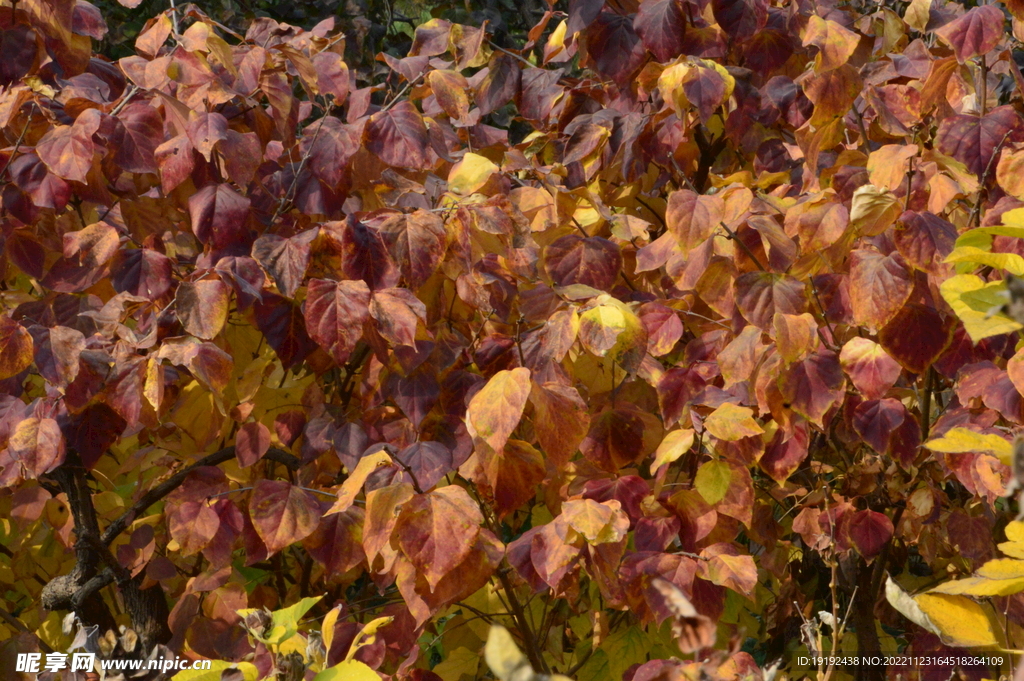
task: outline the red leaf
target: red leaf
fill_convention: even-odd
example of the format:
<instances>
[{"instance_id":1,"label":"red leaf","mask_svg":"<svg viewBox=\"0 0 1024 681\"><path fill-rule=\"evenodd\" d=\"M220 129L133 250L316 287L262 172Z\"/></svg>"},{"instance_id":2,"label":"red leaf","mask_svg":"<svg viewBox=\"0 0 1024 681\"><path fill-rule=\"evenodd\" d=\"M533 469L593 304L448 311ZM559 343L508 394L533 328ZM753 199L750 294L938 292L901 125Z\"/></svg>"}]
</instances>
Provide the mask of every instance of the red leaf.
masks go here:
<instances>
[{"instance_id":1,"label":"red leaf","mask_svg":"<svg viewBox=\"0 0 1024 681\"><path fill-rule=\"evenodd\" d=\"M136 249L119 249L112 264L111 283L117 292L125 292L152 300L158 300L166 294L171 285L172 264L170 259L164 254L150 248L140 248Z\"/></svg>"},{"instance_id":2,"label":"red leaf","mask_svg":"<svg viewBox=\"0 0 1024 681\"><path fill-rule=\"evenodd\" d=\"M965 164L968 169L984 181L986 172L990 167L994 170L995 159L1004 144L1007 135L1021 128L1021 120L1015 109L1009 105L996 108L983 117L964 114L955 115L944 118L939 125L936 135L936 146L942 153L951 156ZM993 5L987 8L1000 12Z\"/></svg>"},{"instance_id":3,"label":"red leaf","mask_svg":"<svg viewBox=\"0 0 1024 681\"><path fill-rule=\"evenodd\" d=\"M586 404L575 388L554 383L534 384L531 389L530 400L534 409L534 426L540 446L556 468L560 469L566 465L575 453L589 430L589 417Z\"/></svg>"},{"instance_id":4,"label":"red leaf","mask_svg":"<svg viewBox=\"0 0 1024 681\"><path fill-rule=\"evenodd\" d=\"M37 144L35 152L53 174L68 180L85 183L92 164L95 146L91 138L91 134L77 126L58 126L46 133Z\"/></svg>"},{"instance_id":5,"label":"red leaf","mask_svg":"<svg viewBox=\"0 0 1024 681\"><path fill-rule=\"evenodd\" d=\"M254 315L257 326L277 355L286 370L303 361L317 346L308 335L302 312L298 305L283 297L272 293L264 292L261 300L254 305Z\"/></svg>"},{"instance_id":6,"label":"red leaf","mask_svg":"<svg viewBox=\"0 0 1024 681\"><path fill-rule=\"evenodd\" d=\"M343 365L362 335L362 325L369 315L370 291L363 281L346 281L338 282L319 279L309 281L307 298L303 306L306 323L310 335L339 365Z\"/></svg>"},{"instance_id":7,"label":"red leaf","mask_svg":"<svg viewBox=\"0 0 1024 681\"><path fill-rule=\"evenodd\" d=\"M857 389L868 401L882 398L894 384L901 374L901 367L881 346L867 339L855 337L845 344L840 354L841 364Z\"/></svg>"},{"instance_id":8,"label":"red leaf","mask_svg":"<svg viewBox=\"0 0 1024 681\"><path fill-rule=\"evenodd\" d=\"M162 191L166 194L170 193L189 177L194 167L193 146L188 136L183 133L157 146L154 152L154 159L159 170Z\"/></svg>"},{"instance_id":9,"label":"red leaf","mask_svg":"<svg viewBox=\"0 0 1024 681\"><path fill-rule=\"evenodd\" d=\"M434 271L444 255L446 247L446 233L443 222L438 215L421 208L410 214L391 214L379 226L379 231L408 285L412 288L417 288L424 283Z\"/></svg>"},{"instance_id":10,"label":"red leaf","mask_svg":"<svg viewBox=\"0 0 1024 681\"><path fill-rule=\"evenodd\" d=\"M65 431L68 445L78 452L85 468L91 470L99 459L119 438L127 425L126 421L107 404L94 403L72 418Z\"/></svg>"},{"instance_id":11,"label":"red leaf","mask_svg":"<svg viewBox=\"0 0 1024 681\"><path fill-rule=\"evenodd\" d=\"M890 437L909 415L904 405L898 400L891 398L878 400L870 400L860 403L854 411L853 418L854 430L876 451L881 454L888 454Z\"/></svg>"},{"instance_id":12,"label":"red leaf","mask_svg":"<svg viewBox=\"0 0 1024 681\"><path fill-rule=\"evenodd\" d=\"M712 9L715 20L722 29L734 40L742 42L753 37L764 28L767 22L769 3L765 0L712 0Z\"/></svg>"},{"instance_id":13,"label":"red leaf","mask_svg":"<svg viewBox=\"0 0 1024 681\"><path fill-rule=\"evenodd\" d=\"M350 90L351 84L349 70L340 54L324 50L313 57L312 63L316 71L317 86L322 94L334 95L334 106L342 106Z\"/></svg>"},{"instance_id":14,"label":"red leaf","mask_svg":"<svg viewBox=\"0 0 1024 681\"><path fill-rule=\"evenodd\" d=\"M657 423L657 419L634 408L623 407L606 411L592 419L590 430L580 445L580 450L585 457L602 469L611 472L617 472L620 468L635 462L653 450L653 446L648 447L646 441L654 440L648 430L654 428ZM660 441L660 432L656 440Z\"/></svg>"},{"instance_id":15,"label":"red leaf","mask_svg":"<svg viewBox=\"0 0 1024 681\"><path fill-rule=\"evenodd\" d=\"M249 513L256 531L266 546L271 555L294 543L301 541L314 532L319 524L321 516L321 510L315 499L308 492L285 481L260 480L255 483L250 504Z\"/></svg>"},{"instance_id":16,"label":"red leaf","mask_svg":"<svg viewBox=\"0 0 1024 681\"><path fill-rule=\"evenodd\" d=\"M844 515L847 524L846 528L850 538L860 554L865 558L870 560L879 554L894 532L892 521L885 514L865 509Z\"/></svg>"},{"instance_id":17,"label":"red leaf","mask_svg":"<svg viewBox=\"0 0 1024 681\"><path fill-rule=\"evenodd\" d=\"M955 320L945 317L933 307L912 303L908 303L901 308L887 325L878 334L879 342L893 358L909 371L918 374L924 374L928 367L935 363L951 342L951 332L956 327Z\"/></svg>"},{"instance_id":18,"label":"red leaf","mask_svg":"<svg viewBox=\"0 0 1024 681\"><path fill-rule=\"evenodd\" d=\"M310 257L310 245L320 232L316 228L307 230L289 238L285 238L272 234L261 236L253 244L252 255L273 278L280 292L287 297L294 297L296 291L302 285Z\"/></svg>"},{"instance_id":19,"label":"red leaf","mask_svg":"<svg viewBox=\"0 0 1024 681\"><path fill-rule=\"evenodd\" d=\"M792 435L787 438L783 428L779 428L772 440L766 447L765 452L759 460L760 467L774 480L780 485L785 485L786 480L797 470L808 454L809 432L805 422L794 427Z\"/></svg>"},{"instance_id":20,"label":"red leaf","mask_svg":"<svg viewBox=\"0 0 1024 681\"><path fill-rule=\"evenodd\" d=\"M476 103L482 115L490 113L505 105L517 95L520 87L522 71L517 60L512 56L496 51L489 64L487 74L477 87L475 98Z\"/></svg>"},{"instance_id":21,"label":"red leaf","mask_svg":"<svg viewBox=\"0 0 1024 681\"><path fill-rule=\"evenodd\" d=\"M119 128L120 135L116 147L115 158L119 166L124 170L135 173L148 173L157 171L155 152L163 137L163 121L157 110L147 104L133 102L118 114Z\"/></svg>"},{"instance_id":22,"label":"red leaf","mask_svg":"<svg viewBox=\"0 0 1024 681\"><path fill-rule=\"evenodd\" d=\"M423 170L429 169L433 164L430 154L428 132L421 115L412 103L402 100L389 110L374 114L366 124L364 132L364 139L367 149L376 155L386 164L395 167Z\"/></svg>"},{"instance_id":23,"label":"red leaf","mask_svg":"<svg viewBox=\"0 0 1024 681\"><path fill-rule=\"evenodd\" d=\"M952 47L959 63L963 64L977 56L985 55L997 46L1003 37L1005 20L1002 9L994 5L984 5L974 7L961 16L934 31L941 39Z\"/></svg>"},{"instance_id":24,"label":"red leaf","mask_svg":"<svg viewBox=\"0 0 1024 681\"><path fill-rule=\"evenodd\" d=\"M201 189L189 198L189 214L192 230L201 243L207 244L216 249L224 249L235 245L244 240L247 234L246 222L251 203L249 199L239 194L234 188L227 184L210 184Z\"/></svg>"},{"instance_id":25,"label":"red leaf","mask_svg":"<svg viewBox=\"0 0 1024 681\"><path fill-rule=\"evenodd\" d=\"M74 380L79 370L79 356L86 346L84 335L78 330L61 326L49 328L34 325L28 329L33 338L35 362L40 374L53 385L65 387Z\"/></svg>"},{"instance_id":26,"label":"red leaf","mask_svg":"<svg viewBox=\"0 0 1024 681\"><path fill-rule=\"evenodd\" d=\"M612 79L621 86L627 84L642 64L645 56L644 46L634 29L632 20L628 17L610 12L601 12L585 34L589 56L596 71L602 75Z\"/></svg>"},{"instance_id":27,"label":"red leaf","mask_svg":"<svg viewBox=\"0 0 1024 681\"><path fill-rule=\"evenodd\" d=\"M735 283L737 308L750 323L764 330L770 329L775 312L794 315L803 314L807 309L805 286L800 281L787 275L762 272L748 272L737 277Z\"/></svg>"},{"instance_id":28,"label":"red leaf","mask_svg":"<svg viewBox=\"0 0 1024 681\"><path fill-rule=\"evenodd\" d=\"M195 114L188 124L187 133L194 149L200 152L208 162L211 161L213 149L219 143L227 139L228 121L224 116L218 113L203 113Z\"/></svg>"},{"instance_id":29,"label":"red leaf","mask_svg":"<svg viewBox=\"0 0 1024 681\"><path fill-rule=\"evenodd\" d=\"M830 351L820 350L793 366L779 378L779 386L784 398L796 412L818 425L823 427L823 418L832 406L841 402L844 396L843 389L845 382L837 357Z\"/></svg>"},{"instance_id":30,"label":"red leaf","mask_svg":"<svg viewBox=\"0 0 1024 681\"><path fill-rule=\"evenodd\" d=\"M601 237L590 237L586 238L576 235L567 235L556 240L546 248L544 259L546 272L556 285L563 286L582 284L600 290L610 289L614 285L622 266L622 258L618 247L610 241Z\"/></svg>"},{"instance_id":31,"label":"red leaf","mask_svg":"<svg viewBox=\"0 0 1024 681\"><path fill-rule=\"evenodd\" d=\"M347 278L362 279L372 289L392 288L398 283L399 272L386 247L382 236L377 228L361 221L350 214L345 222L332 222L324 224L322 228L325 235L340 254L341 268Z\"/></svg>"},{"instance_id":32,"label":"red leaf","mask_svg":"<svg viewBox=\"0 0 1024 681\"><path fill-rule=\"evenodd\" d=\"M346 175L350 160L360 148L359 132L355 126L346 125L336 118L328 116L320 122L307 126L300 145L302 153L309 153L309 167L315 176L322 180L330 187L337 187Z\"/></svg>"},{"instance_id":33,"label":"red leaf","mask_svg":"<svg viewBox=\"0 0 1024 681\"><path fill-rule=\"evenodd\" d=\"M363 510L357 507L351 507L347 511L333 514L324 517L317 528L304 542L304 546L311 556L324 567L328 574L343 574L364 562L366 558L362 544L362 535L364 516Z\"/></svg>"},{"instance_id":34,"label":"red leaf","mask_svg":"<svg viewBox=\"0 0 1024 681\"><path fill-rule=\"evenodd\" d=\"M26 24L20 23L5 29L0 35L0 86L7 87L29 73L35 63L38 49L36 32Z\"/></svg>"},{"instance_id":35,"label":"red leaf","mask_svg":"<svg viewBox=\"0 0 1024 681\"><path fill-rule=\"evenodd\" d=\"M897 249L907 262L917 268L937 276L941 274L943 267L942 263L953 249L958 235L954 225L930 212L906 211L900 217L894 231L894 239Z\"/></svg>"},{"instance_id":36,"label":"red leaf","mask_svg":"<svg viewBox=\"0 0 1024 681\"><path fill-rule=\"evenodd\" d=\"M197 553L207 546L216 535L220 525L220 518L218 514L206 499L173 504L167 514L168 528L171 536L180 546L180 550L183 556L189 556Z\"/></svg>"},{"instance_id":37,"label":"red leaf","mask_svg":"<svg viewBox=\"0 0 1024 681\"><path fill-rule=\"evenodd\" d=\"M377 322L377 330L384 338L394 345L403 345L415 348L416 332L419 323L427 324L427 307L407 289L391 288L373 292L368 314Z\"/></svg>"},{"instance_id":38,"label":"red leaf","mask_svg":"<svg viewBox=\"0 0 1024 681\"><path fill-rule=\"evenodd\" d=\"M659 61L665 62L679 56L686 26L686 22L681 0L648 0L641 3L634 20L634 29L642 40L645 47L652 52Z\"/></svg>"},{"instance_id":39,"label":"red leaf","mask_svg":"<svg viewBox=\"0 0 1024 681\"><path fill-rule=\"evenodd\" d=\"M400 462L412 473L421 490L430 490L447 474L453 470L452 452L440 442L427 441L414 443L397 453L394 458Z\"/></svg>"},{"instance_id":40,"label":"red leaf","mask_svg":"<svg viewBox=\"0 0 1024 681\"><path fill-rule=\"evenodd\" d=\"M270 430L262 423L257 421L243 424L239 428L235 441L235 455L240 466L244 468L252 465L261 459L269 450L271 442Z\"/></svg>"}]
</instances>

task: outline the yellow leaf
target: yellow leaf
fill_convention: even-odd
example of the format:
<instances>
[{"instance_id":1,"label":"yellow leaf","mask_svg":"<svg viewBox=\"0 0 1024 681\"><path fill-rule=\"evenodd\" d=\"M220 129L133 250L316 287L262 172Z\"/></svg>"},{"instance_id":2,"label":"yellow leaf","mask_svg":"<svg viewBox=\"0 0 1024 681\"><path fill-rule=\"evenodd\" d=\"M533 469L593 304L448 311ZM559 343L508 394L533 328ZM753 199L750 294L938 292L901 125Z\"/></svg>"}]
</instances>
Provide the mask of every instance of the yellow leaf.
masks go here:
<instances>
[{"instance_id":1,"label":"yellow leaf","mask_svg":"<svg viewBox=\"0 0 1024 681\"><path fill-rule=\"evenodd\" d=\"M1024 561L1011 559L995 559L987 562L980 567L976 572L976 576L992 579L1020 579L1024 578Z\"/></svg>"},{"instance_id":2,"label":"yellow leaf","mask_svg":"<svg viewBox=\"0 0 1024 681\"><path fill-rule=\"evenodd\" d=\"M1004 282L1000 281L986 283L979 276L968 274L962 274L951 277L940 285L940 293L963 323L966 331L975 343L987 337L1016 331L1024 327L1001 313L993 312L1006 303Z\"/></svg>"},{"instance_id":3,"label":"yellow leaf","mask_svg":"<svg viewBox=\"0 0 1024 681\"><path fill-rule=\"evenodd\" d=\"M892 144L883 146L871 153L867 162L867 167L871 184L892 191L896 190L905 180L910 160L918 153L918 145Z\"/></svg>"},{"instance_id":4,"label":"yellow leaf","mask_svg":"<svg viewBox=\"0 0 1024 681\"><path fill-rule=\"evenodd\" d=\"M998 435L978 433L965 428L957 427L949 430L942 437L934 439L924 444L925 447L933 451L945 453L969 453L976 452L993 454L1009 466L1012 455L1012 444Z\"/></svg>"},{"instance_id":5,"label":"yellow leaf","mask_svg":"<svg viewBox=\"0 0 1024 681\"><path fill-rule=\"evenodd\" d=\"M947 582L931 589L929 593L938 593L952 595L960 595L978 597L985 597L1009 595L1024 591L1024 578L1008 579L991 579L983 577L971 577Z\"/></svg>"},{"instance_id":6,"label":"yellow leaf","mask_svg":"<svg viewBox=\"0 0 1024 681\"><path fill-rule=\"evenodd\" d=\"M485 659L492 672L502 681L509 681L518 670L531 667L525 655L520 651L508 630L499 625L492 625L485 647Z\"/></svg>"},{"instance_id":7,"label":"yellow leaf","mask_svg":"<svg viewBox=\"0 0 1024 681\"><path fill-rule=\"evenodd\" d=\"M965 264L971 266L970 271L981 265L1006 270L1017 276L1024 276L1024 258L1014 253L994 253L972 246L958 246L946 257L945 262L961 265Z\"/></svg>"},{"instance_id":8,"label":"yellow leaf","mask_svg":"<svg viewBox=\"0 0 1024 681\"><path fill-rule=\"evenodd\" d=\"M350 508L356 497L362 489L369 475L379 467L392 463L391 457L384 451L379 451L359 460L354 470L340 487L337 501L324 515L329 515L346 511Z\"/></svg>"},{"instance_id":9,"label":"yellow leaf","mask_svg":"<svg viewBox=\"0 0 1024 681\"><path fill-rule=\"evenodd\" d=\"M651 472L655 472L663 466L678 460L692 446L694 439L694 429L682 429L673 431L667 434L656 451L654 460L651 465Z\"/></svg>"},{"instance_id":10,"label":"yellow leaf","mask_svg":"<svg viewBox=\"0 0 1024 681\"><path fill-rule=\"evenodd\" d=\"M812 15L809 19L803 41L803 46L814 45L820 49L815 59L815 71L820 72L836 69L848 61L858 46L861 36L836 22Z\"/></svg>"},{"instance_id":11,"label":"yellow leaf","mask_svg":"<svg viewBox=\"0 0 1024 681\"><path fill-rule=\"evenodd\" d=\"M1024 521L1012 521L1005 528L1006 538L1013 542L1024 542Z\"/></svg>"},{"instance_id":12,"label":"yellow leaf","mask_svg":"<svg viewBox=\"0 0 1024 681\"><path fill-rule=\"evenodd\" d=\"M325 651L329 654L333 641L334 631L337 620L341 612L341 606L337 606L330 611L325 617L321 629L322 634L321 636Z\"/></svg>"},{"instance_id":13,"label":"yellow leaf","mask_svg":"<svg viewBox=\"0 0 1024 681\"><path fill-rule=\"evenodd\" d=\"M646 350L646 331L640 319L627 305L607 294L603 294L594 299L595 305L580 315L579 338L585 349L599 357L608 356L628 371L634 371L638 368Z\"/></svg>"},{"instance_id":14,"label":"yellow leaf","mask_svg":"<svg viewBox=\"0 0 1024 681\"><path fill-rule=\"evenodd\" d=\"M213 660L209 670L183 670L171 677L172 681L220 681L224 670L236 669L242 672L245 681L256 681L259 676L259 670L250 662L230 662Z\"/></svg>"},{"instance_id":15,"label":"yellow leaf","mask_svg":"<svg viewBox=\"0 0 1024 681\"><path fill-rule=\"evenodd\" d=\"M463 158L452 167L448 180L449 189L456 194L469 195L482 188L494 173L498 171L498 166L484 156L472 153L466 153Z\"/></svg>"},{"instance_id":16,"label":"yellow leaf","mask_svg":"<svg viewBox=\"0 0 1024 681\"><path fill-rule=\"evenodd\" d=\"M1024 542L1014 541L1009 542L1004 542L999 544L998 547L1003 554L1016 558L1024 559Z\"/></svg>"},{"instance_id":17,"label":"yellow leaf","mask_svg":"<svg viewBox=\"0 0 1024 681\"><path fill-rule=\"evenodd\" d=\"M446 654L445 659L431 670L445 681L460 681L465 675L472 679L477 678L477 670L480 659L479 654L464 647L460 647Z\"/></svg>"},{"instance_id":18,"label":"yellow leaf","mask_svg":"<svg viewBox=\"0 0 1024 681\"><path fill-rule=\"evenodd\" d=\"M708 432L713 436L719 439L729 441L736 441L746 437L763 434L764 430L752 417L754 412L749 408L730 403L724 403L711 414L707 418L704 424Z\"/></svg>"},{"instance_id":19,"label":"yellow leaf","mask_svg":"<svg viewBox=\"0 0 1024 681\"><path fill-rule=\"evenodd\" d=\"M530 369L520 367L512 370L503 370L496 373L479 392L474 395L467 408L466 420L467 430L477 448L485 445L493 452L500 452L519 423L531 390Z\"/></svg>"},{"instance_id":20,"label":"yellow leaf","mask_svg":"<svg viewBox=\"0 0 1024 681\"><path fill-rule=\"evenodd\" d=\"M320 672L314 677L314 681L380 681L380 676L371 668L362 662L354 660L348 660Z\"/></svg>"},{"instance_id":21,"label":"yellow leaf","mask_svg":"<svg viewBox=\"0 0 1024 681\"><path fill-rule=\"evenodd\" d=\"M902 589L891 577L887 575L885 589L886 599L894 609L915 624L932 633L939 635L940 631L923 610L916 599Z\"/></svg>"},{"instance_id":22,"label":"yellow leaf","mask_svg":"<svg viewBox=\"0 0 1024 681\"><path fill-rule=\"evenodd\" d=\"M365 625L354 640L349 649L346 656L346 660L352 660L357 652L360 648L373 643L376 639L376 634L380 628L389 624L395 619L391 616L383 616L375 619Z\"/></svg>"},{"instance_id":23,"label":"yellow leaf","mask_svg":"<svg viewBox=\"0 0 1024 681\"><path fill-rule=\"evenodd\" d=\"M582 535L590 544L613 543L620 541L627 533L630 522L627 516L622 512L620 503L614 499L603 502L598 502L592 499L579 499L566 502L562 505L562 515L571 527Z\"/></svg>"},{"instance_id":24,"label":"yellow leaf","mask_svg":"<svg viewBox=\"0 0 1024 681\"><path fill-rule=\"evenodd\" d=\"M924 593L914 598L922 610L940 631L940 636L947 645L963 647L996 646L1001 644L996 634L990 613L978 603L964 596L933 593Z\"/></svg>"},{"instance_id":25,"label":"yellow leaf","mask_svg":"<svg viewBox=\"0 0 1024 681\"><path fill-rule=\"evenodd\" d=\"M895 221L897 217L902 211L902 206L896 196L891 191L868 184L856 189L853 195L850 214L850 225L858 235L871 236L879 234Z\"/></svg>"}]
</instances>

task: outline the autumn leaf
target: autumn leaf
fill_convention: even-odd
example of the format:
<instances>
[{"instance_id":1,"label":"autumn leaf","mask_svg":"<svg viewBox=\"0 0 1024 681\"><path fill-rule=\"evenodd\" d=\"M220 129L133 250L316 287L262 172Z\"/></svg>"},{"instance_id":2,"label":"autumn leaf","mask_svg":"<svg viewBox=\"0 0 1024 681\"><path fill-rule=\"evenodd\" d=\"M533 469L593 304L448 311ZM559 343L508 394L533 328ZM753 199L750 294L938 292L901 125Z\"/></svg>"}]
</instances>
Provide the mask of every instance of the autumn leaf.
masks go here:
<instances>
[{"instance_id":1,"label":"autumn leaf","mask_svg":"<svg viewBox=\"0 0 1024 681\"><path fill-rule=\"evenodd\" d=\"M314 532L320 521L320 509L315 499L306 491L285 481L259 480L254 487L249 513L254 527L270 553L275 553L294 543L301 541Z\"/></svg>"}]
</instances>

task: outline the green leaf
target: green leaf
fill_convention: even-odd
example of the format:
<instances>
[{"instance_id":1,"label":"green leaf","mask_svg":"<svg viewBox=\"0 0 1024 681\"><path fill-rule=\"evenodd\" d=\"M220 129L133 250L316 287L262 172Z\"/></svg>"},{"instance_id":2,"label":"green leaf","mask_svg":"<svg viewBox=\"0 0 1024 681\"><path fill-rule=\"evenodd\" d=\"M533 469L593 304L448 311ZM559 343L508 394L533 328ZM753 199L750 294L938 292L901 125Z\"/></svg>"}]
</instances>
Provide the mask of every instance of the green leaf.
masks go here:
<instances>
[{"instance_id":1,"label":"green leaf","mask_svg":"<svg viewBox=\"0 0 1024 681\"><path fill-rule=\"evenodd\" d=\"M298 632L298 622L315 604L321 600L322 596L303 598L291 606L273 612L270 629L263 640L266 644L276 645L288 640ZM252 609L237 611L242 616L253 611Z\"/></svg>"},{"instance_id":2,"label":"green leaf","mask_svg":"<svg viewBox=\"0 0 1024 681\"><path fill-rule=\"evenodd\" d=\"M732 469L728 464L722 461L708 461L699 468L695 477L694 486L709 505L714 505L724 498L729 488L732 477Z\"/></svg>"}]
</instances>

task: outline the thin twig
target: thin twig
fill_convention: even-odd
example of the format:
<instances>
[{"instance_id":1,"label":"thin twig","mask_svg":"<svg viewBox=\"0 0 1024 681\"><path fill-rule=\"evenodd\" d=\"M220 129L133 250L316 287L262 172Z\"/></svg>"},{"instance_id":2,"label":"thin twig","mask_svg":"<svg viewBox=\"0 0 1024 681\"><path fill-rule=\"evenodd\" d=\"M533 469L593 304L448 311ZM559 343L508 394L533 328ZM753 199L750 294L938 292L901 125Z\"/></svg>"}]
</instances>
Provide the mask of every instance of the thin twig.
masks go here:
<instances>
[{"instance_id":1,"label":"thin twig","mask_svg":"<svg viewBox=\"0 0 1024 681\"><path fill-rule=\"evenodd\" d=\"M752 251L743 240L739 239L736 233L729 228L723 220L720 224L728 234L728 237L740 245L742 249L746 254L762 272L767 272L764 266L763 266Z\"/></svg>"},{"instance_id":2,"label":"thin twig","mask_svg":"<svg viewBox=\"0 0 1024 681\"><path fill-rule=\"evenodd\" d=\"M298 167L293 176L293 179L287 191L281 198L270 221L270 225L274 224L283 212L286 205L290 203L297 187L298 181L306 164L314 149L319 135L327 116L326 113L320 120L308 149L301 159Z\"/></svg>"},{"instance_id":3,"label":"thin twig","mask_svg":"<svg viewBox=\"0 0 1024 681\"><path fill-rule=\"evenodd\" d=\"M975 226L980 218L980 211L983 196L987 196L987 185L989 177L996 159L1000 156L1001 150L1014 128L1012 128L1004 134L989 160L982 176L977 198L969 216L968 228Z\"/></svg>"},{"instance_id":4,"label":"thin twig","mask_svg":"<svg viewBox=\"0 0 1024 681\"><path fill-rule=\"evenodd\" d=\"M123 109L141 89L141 88L134 84L133 83L128 92L110 113L111 116L115 116L123 110Z\"/></svg>"},{"instance_id":5,"label":"thin twig","mask_svg":"<svg viewBox=\"0 0 1024 681\"><path fill-rule=\"evenodd\" d=\"M411 87L426 75L427 71L425 69L413 79L407 82L405 86L387 103L382 107L381 112L385 112L391 109Z\"/></svg>"},{"instance_id":6,"label":"thin twig","mask_svg":"<svg viewBox=\"0 0 1024 681\"><path fill-rule=\"evenodd\" d=\"M535 68L536 64L532 63L521 55L517 54L499 46L490 40L487 40L488 45L494 49L502 53L512 57L520 61L531 68Z\"/></svg>"},{"instance_id":7,"label":"thin twig","mask_svg":"<svg viewBox=\"0 0 1024 681\"><path fill-rule=\"evenodd\" d=\"M54 653L53 649L15 617L4 609L0 607L0 619L2 619L19 632L31 634L36 637L38 646L46 653Z\"/></svg>"},{"instance_id":8,"label":"thin twig","mask_svg":"<svg viewBox=\"0 0 1024 681\"><path fill-rule=\"evenodd\" d=\"M0 170L0 178L2 178L7 172L11 164L16 157L20 148L22 142L32 121L34 114L32 110L15 144L11 155L6 162L2 170Z\"/></svg>"},{"instance_id":9,"label":"thin twig","mask_svg":"<svg viewBox=\"0 0 1024 681\"><path fill-rule=\"evenodd\" d=\"M176 473L167 480L148 491L124 513L106 527L99 539L104 545L108 545L138 517L148 508L165 497L182 484L187 476L196 469L205 466L215 466L227 461L235 456L235 446L230 446L209 455ZM298 466L298 462L293 456L281 450L272 449L263 457L284 463L289 466Z\"/></svg>"}]
</instances>

